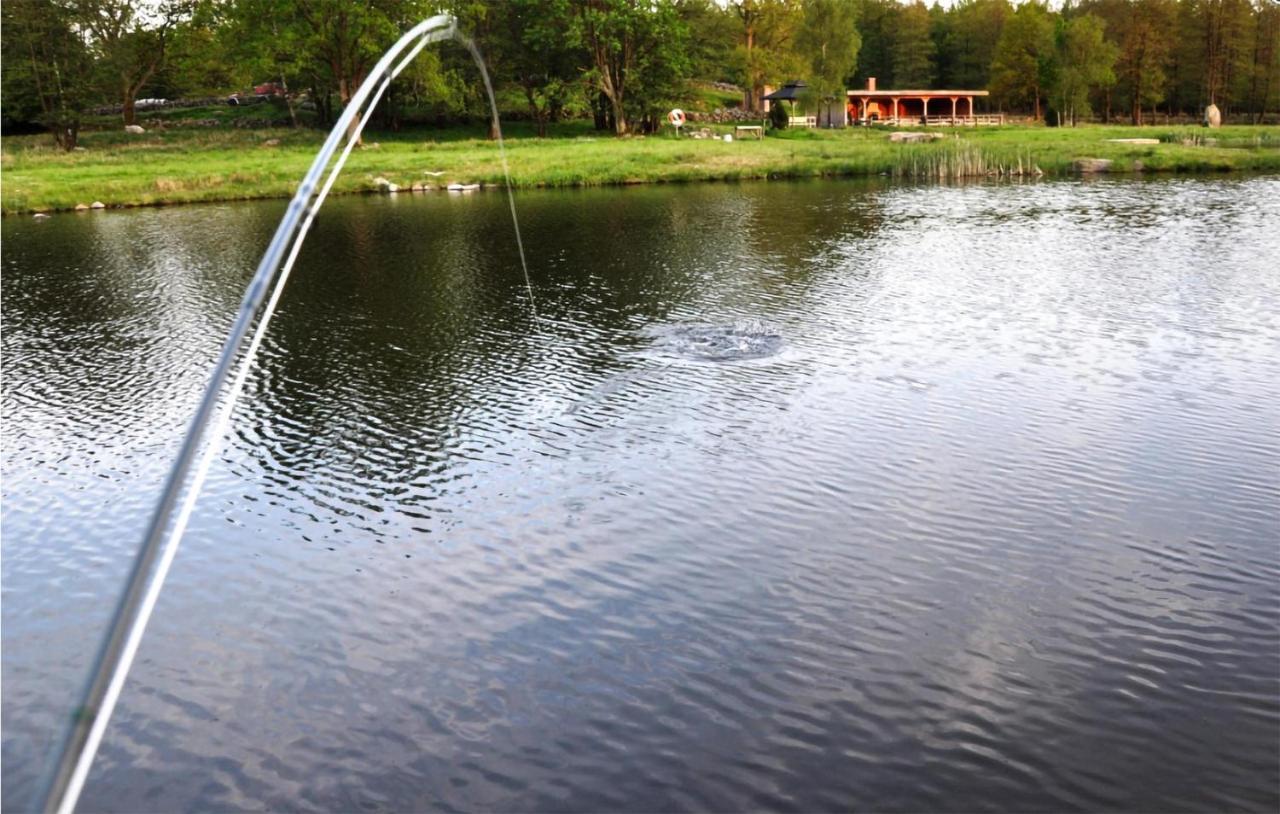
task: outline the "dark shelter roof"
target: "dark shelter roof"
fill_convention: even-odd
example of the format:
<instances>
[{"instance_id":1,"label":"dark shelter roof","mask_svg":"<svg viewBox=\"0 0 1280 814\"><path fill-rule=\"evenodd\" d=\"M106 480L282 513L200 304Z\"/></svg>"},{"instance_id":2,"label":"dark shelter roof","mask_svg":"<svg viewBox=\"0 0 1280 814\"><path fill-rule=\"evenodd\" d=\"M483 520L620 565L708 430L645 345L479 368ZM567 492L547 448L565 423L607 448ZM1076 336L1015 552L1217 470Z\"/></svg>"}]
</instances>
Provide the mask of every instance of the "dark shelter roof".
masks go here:
<instances>
[{"instance_id":1,"label":"dark shelter roof","mask_svg":"<svg viewBox=\"0 0 1280 814\"><path fill-rule=\"evenodd\" d=\"M763 97L764 100L774 101L781 100L796 101L807 89L807 83L801 80L786 83L783 87Z\"/></svg>"}]
</instances>

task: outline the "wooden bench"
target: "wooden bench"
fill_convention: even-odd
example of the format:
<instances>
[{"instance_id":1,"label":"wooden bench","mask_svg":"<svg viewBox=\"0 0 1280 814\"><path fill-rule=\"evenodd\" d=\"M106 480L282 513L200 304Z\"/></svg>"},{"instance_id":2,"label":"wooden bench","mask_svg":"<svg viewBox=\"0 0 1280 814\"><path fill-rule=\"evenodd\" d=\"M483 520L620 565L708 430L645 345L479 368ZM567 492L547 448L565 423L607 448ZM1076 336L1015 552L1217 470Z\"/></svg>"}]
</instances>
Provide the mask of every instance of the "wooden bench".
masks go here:
<instances>
[{"instance_id":1,"label":"wooden bench","mask_svg":"<svg viewBox=\"0 0 1280 814\"><path fill-rule=\"evenodd\" d=\"M788 119L790 127L798 127L817 128L817 116L793 116Z\"/></svg>"},{"instance_id":2,"label":"wooden bench","mask_svg":"<svg viewBox=\"0 0 1280 814\"><path fill-rule=\"evenodd\" d=\"M742 133L750 133L755 135L758 139L762 140L764 128L759 125L739 125L734 127L734 133L735 139L740 138Z\"/></svg>"}]
</instances>

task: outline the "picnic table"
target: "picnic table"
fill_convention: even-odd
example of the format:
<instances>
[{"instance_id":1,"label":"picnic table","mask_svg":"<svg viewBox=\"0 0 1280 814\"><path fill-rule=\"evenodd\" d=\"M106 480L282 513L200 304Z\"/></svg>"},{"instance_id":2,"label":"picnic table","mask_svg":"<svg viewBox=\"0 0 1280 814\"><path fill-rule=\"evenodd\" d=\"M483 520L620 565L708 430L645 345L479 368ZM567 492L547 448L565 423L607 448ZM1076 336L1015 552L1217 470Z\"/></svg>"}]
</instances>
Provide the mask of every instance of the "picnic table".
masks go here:
<instances>
[{"instance_id":1,"label":"picnic table","mask_svg":"<svg viewBox=\"0 0 1280 814\"><path fill-rule=\"evenodd\" d=\"M738 138L743 132L754 134L759 139L763 139L763 126L759 125L737 125L734 129L735 138Z\"/></svg>"}]
</instances>

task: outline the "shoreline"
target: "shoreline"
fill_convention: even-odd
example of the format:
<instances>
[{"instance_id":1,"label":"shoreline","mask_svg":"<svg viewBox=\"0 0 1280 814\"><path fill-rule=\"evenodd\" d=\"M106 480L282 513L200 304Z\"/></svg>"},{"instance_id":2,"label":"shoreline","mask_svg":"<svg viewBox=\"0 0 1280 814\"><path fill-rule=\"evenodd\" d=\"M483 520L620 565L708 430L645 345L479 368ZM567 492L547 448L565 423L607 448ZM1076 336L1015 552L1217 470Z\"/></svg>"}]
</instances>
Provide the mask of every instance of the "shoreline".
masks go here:
<instances>
[{"instance_id":1,"label":"shoreline","mask_svg":"<svg viewBox=\"0 0 1280 814\"><path fill-rule=\"evenodd\" d=\"M1012 126L985 128L928 128L942 138L924 143L890 143L890 130L860 128L841 131L791 130L759 140L679 139L663 135L620 139L574 128L548 138L508 137L505 144L515 190L625 186L646 184L888 177L896 180L955 181L989 178L1050 178L1280 172L1280 127L1235 125L1216 129L1092 125L1076 128ZM133 137L111 131L85 133L83 151L61 153L31 136L3 138L3 216L67 212L99 201L108 209L291 198L324 134L319 131L270 129L214 132L173 128ZM480 190L505 187L496 143L467 132L413 131L367 136L364 147L353 153L331 193L412 195L445 192L447 183L480 184ZM1158 139L1158 143L1128 143L1116 140L1139 137ZM709 128L719 137L732 127Z\"/></svg>"}]
</instances>

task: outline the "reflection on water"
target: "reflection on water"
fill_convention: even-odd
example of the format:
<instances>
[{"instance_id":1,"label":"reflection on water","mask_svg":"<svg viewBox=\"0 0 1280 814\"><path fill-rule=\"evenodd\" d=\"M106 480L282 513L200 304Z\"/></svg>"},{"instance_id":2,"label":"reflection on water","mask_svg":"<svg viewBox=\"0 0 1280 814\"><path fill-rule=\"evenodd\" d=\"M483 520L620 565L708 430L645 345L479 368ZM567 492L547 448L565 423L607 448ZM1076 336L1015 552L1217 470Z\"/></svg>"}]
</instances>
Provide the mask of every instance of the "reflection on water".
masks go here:
<instances>
[{"instance_id":1,"label":"reflection on water","mask_svg":"<svg viewBox=\"0 0 1280 814\"><path fill-rule=\"evenodd\" d=\"M501 196L344 199L326 205L286 294L221 463L215 468L84 797L93 810L353 809L1237 809L1274 810L1280 802L1280 560L1275 537L1280 515L1280 181L1252 179L925 187L777 183L522 195L520 203L542 321L532 320ZM274 203L4 220L3 804L23 809L74 699L170 458L247 280L284 206Z\"/></svg>"}]
</instances>

